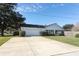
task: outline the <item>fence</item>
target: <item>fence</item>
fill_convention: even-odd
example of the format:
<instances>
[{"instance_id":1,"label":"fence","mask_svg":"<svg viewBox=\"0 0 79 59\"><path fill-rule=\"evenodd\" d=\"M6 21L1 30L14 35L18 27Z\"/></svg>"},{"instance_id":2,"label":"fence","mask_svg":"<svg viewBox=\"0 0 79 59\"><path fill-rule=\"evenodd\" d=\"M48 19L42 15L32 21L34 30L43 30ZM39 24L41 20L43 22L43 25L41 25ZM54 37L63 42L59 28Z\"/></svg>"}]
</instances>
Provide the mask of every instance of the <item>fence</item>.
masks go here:
<instances>
[{"instance_id":1,"label":"fence","mask_svg":"<svg viewBox=\"0 0 79 59\"><path fill-rule=\"evenodd\" d=\"M76 36L74 35L79 34L79 31L64 31L65 36Z\"/></svg>"}]
</instances>

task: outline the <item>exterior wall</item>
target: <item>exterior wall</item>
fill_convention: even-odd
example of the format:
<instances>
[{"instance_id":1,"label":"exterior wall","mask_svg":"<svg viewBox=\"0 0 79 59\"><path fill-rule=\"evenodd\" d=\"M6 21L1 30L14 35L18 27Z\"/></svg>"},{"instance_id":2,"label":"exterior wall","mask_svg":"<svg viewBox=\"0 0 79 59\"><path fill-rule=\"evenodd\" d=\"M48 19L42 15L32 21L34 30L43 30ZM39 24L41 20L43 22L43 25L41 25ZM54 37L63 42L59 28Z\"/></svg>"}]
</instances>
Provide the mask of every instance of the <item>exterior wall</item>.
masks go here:
<instances>
[{"instance_id":1,"label":"exterior wall","mask_svg":"<svg viewBox=\"0 0 79 59\"><path fill-rule=\"evenodd\" d=\"M26 36L34 36L35 35L36 36L40 35L40 32L45 31L47 30L50 31L53 34L59 33L60 31L65 31L59 26L57 24L52 24L44 28L34 28L34 27L21 27L21 30L26 32ZM58 31L57 30L58 30ZM57 31L57 32L56 31Z\"/></svg>"},{"instance_id":2,"label":"exterior wall","mask_svg":"<svg viewBox=\"0 0 79 59\"><path fill-rule=\"evenodd\" d=\"M48 30L52 32L52 34L56 34L61 32L61 34L63 30L64 31L59 25L55 24L51 25L50 25L45 28L45 30ZM56 33L56 31L57 31L57 32Z\"/></svg>"},{"instance_id":3,"label":"exterior wall","mask_svg":"<svg viewBox=\"0 0 79 59\"><path fill-rule=\"evenodd\" d=\"M41 34L39 33L45 29L42 28L35 28L25 27L21 27L21 30L26 32L26 36L37 36Z\"/></svg>"}]
</instances>

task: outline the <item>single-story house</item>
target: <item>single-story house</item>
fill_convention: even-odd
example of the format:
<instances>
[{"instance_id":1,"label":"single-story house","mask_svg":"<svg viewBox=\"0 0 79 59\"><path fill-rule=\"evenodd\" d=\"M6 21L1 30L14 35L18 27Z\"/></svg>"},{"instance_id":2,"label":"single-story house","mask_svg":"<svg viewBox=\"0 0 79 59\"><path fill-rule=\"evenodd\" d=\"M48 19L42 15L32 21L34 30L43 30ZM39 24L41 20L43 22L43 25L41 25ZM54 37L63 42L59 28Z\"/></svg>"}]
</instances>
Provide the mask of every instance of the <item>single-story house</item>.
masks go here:
<instances>
[{"instance_id":1,"label":"single-story house","mask_svg":"<svg viewBox=\"0 0 79 59\"><path fill-rule=\"evenodd\" d=\"M28 36L37 36L41 35L40 32L42 32L47 31L48 33L55 34L62 34L60 33L64 32L63 28L58 25L59 24L53 23L55 24L45 25L40 25L28 24L22 24L21 27L21 31L25 31L27 37Z\"/></svg>"}]
</instances>

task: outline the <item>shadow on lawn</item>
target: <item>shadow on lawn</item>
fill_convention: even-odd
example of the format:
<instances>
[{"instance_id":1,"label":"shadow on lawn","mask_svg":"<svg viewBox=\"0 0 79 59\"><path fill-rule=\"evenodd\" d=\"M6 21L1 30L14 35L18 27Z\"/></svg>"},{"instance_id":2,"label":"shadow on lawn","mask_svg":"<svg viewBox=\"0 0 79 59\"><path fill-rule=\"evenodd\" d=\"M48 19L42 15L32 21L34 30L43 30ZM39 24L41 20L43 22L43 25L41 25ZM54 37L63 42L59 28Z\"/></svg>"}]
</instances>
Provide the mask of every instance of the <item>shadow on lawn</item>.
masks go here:
<instances>
[{"instance_id":1,"label":"shadow on lawn","mask_svg":"<svg viewBox=\"0 0 79 59\"><path fill-rule=\"evenodd\" d=\"M7 35L1 36L0 34L0 37L15 37L12 35Z\"/></svg>"}]
</instances>

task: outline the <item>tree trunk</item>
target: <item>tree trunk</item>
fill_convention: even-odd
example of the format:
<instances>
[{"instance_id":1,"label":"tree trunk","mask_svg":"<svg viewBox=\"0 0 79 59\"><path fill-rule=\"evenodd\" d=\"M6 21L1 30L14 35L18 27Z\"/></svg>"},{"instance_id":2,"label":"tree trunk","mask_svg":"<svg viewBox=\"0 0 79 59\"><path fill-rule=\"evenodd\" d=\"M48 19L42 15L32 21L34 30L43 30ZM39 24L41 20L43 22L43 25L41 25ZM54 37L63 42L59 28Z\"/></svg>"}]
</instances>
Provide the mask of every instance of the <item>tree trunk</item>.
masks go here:
<instances>
[{"instance_id":1,"label":"tree trunk","mask_svg":"<svg viewBox=\"0 0 79 59\"><path fill-rule=\"evenodd\" d=\"M4 36L4 29L1 29L1 36Z\"/></svg>"}]
</instances>

